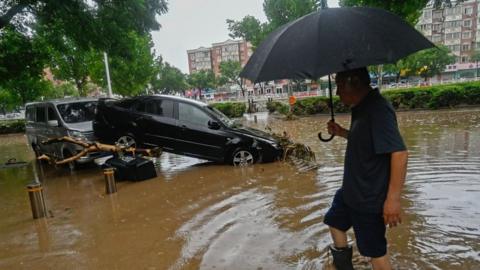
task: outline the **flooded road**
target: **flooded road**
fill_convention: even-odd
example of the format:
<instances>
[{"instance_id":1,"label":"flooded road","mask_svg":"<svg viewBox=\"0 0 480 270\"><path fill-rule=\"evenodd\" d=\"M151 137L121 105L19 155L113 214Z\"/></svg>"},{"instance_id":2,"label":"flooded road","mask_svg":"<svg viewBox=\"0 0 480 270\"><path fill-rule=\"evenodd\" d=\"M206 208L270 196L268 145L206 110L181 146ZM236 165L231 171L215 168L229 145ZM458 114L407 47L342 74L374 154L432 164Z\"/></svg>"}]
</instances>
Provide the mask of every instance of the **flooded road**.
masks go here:
<instances>
[{"instance_id":1,"label":"flooded road","mask_svg":"<svg viewBox=\"0 0 480 270\"><path fill-rule=\"evenodd\" d=\"M329 143L321 143L316 135L328 120L326 116L307 117L292 121L285 121L259 114L257 124L247 120L245 124L263 129L268 125L275 132L287 131L294 140L311 146L321 166L316 170L300 173L295 166L281 162L241 168L206 163L199 160L166 154L161 156L159 177L141 182L121 182L117 184L118 192L112 196L105 195L103 175L98 169L92 168L71 173L65 170L55 170L50 166L14 168L0 170L0 269L333 269L327 250L331 240L327 228L322 221L336 190L340 186L343 169L343 155L347 141L338 137ZM389 248L396 269L480 269L480 109L455 111L415 112L398 113L399 126L410 152L408 174L402 203L404 208L404 223L399 227L388 230ZM33 221L25 186L35 178L34 170L43 183L49 215L47 219ZM10 157L30 161L33 157L22 135L0 137L0 165ZM367 261L355 252L356 269L370 269ZM350 117L346 115L337 117L337 121L347 127Z\"/></svg>"}]
</instances>

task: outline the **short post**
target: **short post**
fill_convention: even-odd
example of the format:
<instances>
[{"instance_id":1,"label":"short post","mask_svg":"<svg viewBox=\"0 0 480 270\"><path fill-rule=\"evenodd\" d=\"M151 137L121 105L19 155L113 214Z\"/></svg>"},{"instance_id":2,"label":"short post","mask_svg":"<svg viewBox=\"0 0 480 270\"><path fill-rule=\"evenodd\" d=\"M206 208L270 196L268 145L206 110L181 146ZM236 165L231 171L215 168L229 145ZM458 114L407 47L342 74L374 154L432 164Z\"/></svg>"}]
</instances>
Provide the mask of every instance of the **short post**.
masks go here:
<instances>
[{"instance_id":1,"label":"short post","mask_svg":"<svg viewBox=\"0 0 480 270\"><path fill-rule=\"evenodd\" d=\"M116 184L114 176L114 169L112 168L106 168L105 170L104 168L104 173L106 188L106 194L110 194L118 192L117 191Z\"/></svg>"},{"instance_id":2,"label":"short post","mask_svg":"<svg viewBox=\"0 0 480 270\"><path fill-rule=\"evenodd\" d=\"M257 123L257 115L254 115L254 122Z\"/></svg>"},{"instance_id":3,"label":"short post","mask_svg":"<svg viewBox=\"0 0 480 270\"><path fill-rule=\"evenodd\" d=\"M32 212L33 218L36 219L42 218L46 216L47 212L44 198L43 189L41 183L35 182L28 185L27 184L27 189L29 196Z\"/></svg>"}]
</instances>

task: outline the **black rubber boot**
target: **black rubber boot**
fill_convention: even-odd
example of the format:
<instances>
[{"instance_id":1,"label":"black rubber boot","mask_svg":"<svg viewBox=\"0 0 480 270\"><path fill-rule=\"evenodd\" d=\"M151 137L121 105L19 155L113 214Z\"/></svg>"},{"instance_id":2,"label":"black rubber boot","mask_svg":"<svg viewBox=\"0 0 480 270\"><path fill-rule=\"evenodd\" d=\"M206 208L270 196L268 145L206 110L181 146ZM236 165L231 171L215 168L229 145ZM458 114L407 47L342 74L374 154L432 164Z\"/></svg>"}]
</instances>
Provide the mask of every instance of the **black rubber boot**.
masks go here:
<instances>
[{"instance_id":1,"label":"black rubber boot","mask_svg":"<svg viewBox=\"0 0 480 270\"><path fill-rule=\"evenodd\" d=\"M336 270L354 270L352 262L352 247L350 246L342 248L335 248L332 244L330 247L330 251L333 257L334 267L335 265Z\"/></svg>"}]
</instances>

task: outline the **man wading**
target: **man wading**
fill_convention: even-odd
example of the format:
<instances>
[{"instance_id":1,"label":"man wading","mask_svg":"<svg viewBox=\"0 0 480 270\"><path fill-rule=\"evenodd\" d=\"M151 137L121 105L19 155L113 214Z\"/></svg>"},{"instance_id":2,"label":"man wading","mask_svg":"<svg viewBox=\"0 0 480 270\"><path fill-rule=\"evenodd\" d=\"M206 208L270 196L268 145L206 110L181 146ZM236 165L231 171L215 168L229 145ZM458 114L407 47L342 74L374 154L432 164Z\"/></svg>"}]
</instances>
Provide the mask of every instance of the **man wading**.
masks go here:
<instances>
[{"instance_id":1,"label":"man wading","mask_svg":"<svg viewBox=\"0 0 480 270\"><path fill-rule=\"evenodd\" d=\"M330 247L334 260L334 265L338 270L353 269L352 260L352 247L348 246L346 231L353 227L358 249L362 256L370 257L373 269L389 270L391 267L387 253L387 244L385 236L386 225L393 227L402 222L400 215L401 210L400 197L405 178L408 155L402 138L399 132L394 109L380 94L378 90L370 88L370 78L366 67L342 72L336 74L337 93L344 104L351 107L352 113L350 131L331 121L327 125L330 134L343 137L348 140L345 158L344 173L342 187L337 191L330 208L325 217L324 223L329 225L334 244Z\"/></svg>"}]
</instances>

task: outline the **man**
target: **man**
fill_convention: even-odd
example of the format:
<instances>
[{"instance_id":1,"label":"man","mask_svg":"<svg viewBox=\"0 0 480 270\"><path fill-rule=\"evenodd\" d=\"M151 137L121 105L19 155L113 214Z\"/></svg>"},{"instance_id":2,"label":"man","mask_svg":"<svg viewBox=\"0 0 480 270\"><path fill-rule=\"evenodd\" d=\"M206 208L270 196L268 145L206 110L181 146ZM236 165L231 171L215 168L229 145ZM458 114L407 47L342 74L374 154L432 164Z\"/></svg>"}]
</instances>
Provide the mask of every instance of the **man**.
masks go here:
<instances>
[{"instance_id":1,"label":"man","mask_svg":"<svg viewBox=\"0 0 480 270\"><path fill-rule=\"evenodd\" d=\"M400 200L401 192L405 179L408 155L402 138L398 129L395 112L390 103L383 98L377 90L370 87L370 78L366 67L338 73L336 74L337 93L342 103L352 108L350 131L331 121L328 124L328 133L348 139L345 158L343 182L341 188L337 191L331 207L325 217L324 223L329 226L334 244L330 247L337 270L353 269L352 260L352 248L348 246L346 231L353 227L358 248L361 255L371 258L371 263L374 270L389 270L391 267L387 253L387 244L385 236L386 226L393 227L401 223L401 207Z\"/></svg>"}]
</instances>

